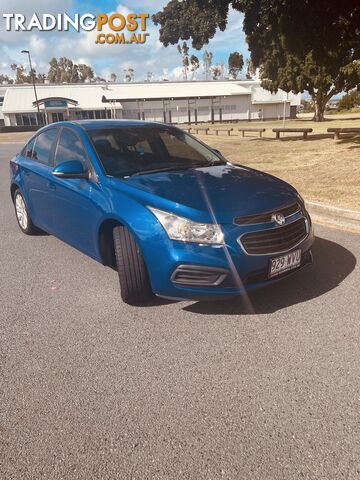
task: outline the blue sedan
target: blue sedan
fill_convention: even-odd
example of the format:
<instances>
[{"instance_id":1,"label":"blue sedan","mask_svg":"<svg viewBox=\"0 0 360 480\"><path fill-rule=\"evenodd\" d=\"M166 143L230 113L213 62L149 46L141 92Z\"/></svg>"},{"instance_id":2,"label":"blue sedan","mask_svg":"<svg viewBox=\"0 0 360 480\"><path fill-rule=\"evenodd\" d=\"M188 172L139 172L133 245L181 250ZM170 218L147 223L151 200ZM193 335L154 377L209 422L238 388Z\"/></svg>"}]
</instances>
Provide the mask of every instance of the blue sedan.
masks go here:
<instances>
[{"instance_id":1,"label":"blue sedan","mask_svg":"<svg viewBox=\"0 0 360 480\"><path fill-rule=\"evenodd\" d=\"M111 120L53 123L39 130L10 162L11 194L19 227L26 234L35 234L40 230L52 234L105 265L115 268L118 272L122 299L129 304L146 303L154 294L165 298L204 300L215 298L227 298L278 281L312 262L311 248L314 238L311 220L301 197L292 186L270 175L242 166L232 164L219 153L177 127L151 122Z\"/></svg>"}]
</instances>

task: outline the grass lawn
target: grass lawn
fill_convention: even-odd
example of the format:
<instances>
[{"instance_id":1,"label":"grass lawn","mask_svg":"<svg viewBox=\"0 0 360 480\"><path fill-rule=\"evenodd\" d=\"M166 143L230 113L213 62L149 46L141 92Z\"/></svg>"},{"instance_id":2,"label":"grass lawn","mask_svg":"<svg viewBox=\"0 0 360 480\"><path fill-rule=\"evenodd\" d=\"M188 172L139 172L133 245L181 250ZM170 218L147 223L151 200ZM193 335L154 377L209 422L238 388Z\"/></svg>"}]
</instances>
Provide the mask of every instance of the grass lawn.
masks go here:
<instances>
[{"instance_id":1,"label":"grass lawn","mask_svg":"<svg viewBox=\"0 0 360 480\"><path fill-rule=\"evenodd\" d=\"M220 136L199 134L199 139L219 150L232 162L249 166L270 173L287 181L296 187L306 199L312 200L347 208L360 210L360 136L344 137L336 141L325 131L330 127L360 127L360 114L330 115L327 122L315 123L305 114L298 119L286 121L286 127L310 127L314 129L306 141L295 134L289 134L276 141L272 128L282 126L282 121L244 122L227 125L235 130L244 126L267 128L263 139L259 139L255 133L246 133L246 137L242 138L240 134L229 137L224 133L219 133ZM217 128L208 124L212 128Z\"/></svg>"},{"instance_id":2,"label":"grass lawn","mask_svg":"<svg viewBox=\"0 0 360 480\"><path fill-rule=\"evenodd\" d=\"M218 149L232 162L242 164L271 173L293 184L306 199L317 201L341 207L360 210L360 136L345 137L335 142L325 130L329 127L360 127L360 114L333 114L328 116L328 121L320 123L312 122L309 115L305 114L301 115L299 119L286 121L286 127L310 127L314 130L306 141L295 134L288 134L279 140L275 140L275 134L270 130L274 127L282 125L282 121L244 122L227 125L235 130L240 127L245 126L266 128L263 139L259 139L254 133L247 133L245 138L234 134L230 138L223 133L218 136L199 134L199 138L211 146ZM25 142L33 133L0 133L0 142ZM216 129L216 125L205 125Z\"/></svg>"}]
</instances>

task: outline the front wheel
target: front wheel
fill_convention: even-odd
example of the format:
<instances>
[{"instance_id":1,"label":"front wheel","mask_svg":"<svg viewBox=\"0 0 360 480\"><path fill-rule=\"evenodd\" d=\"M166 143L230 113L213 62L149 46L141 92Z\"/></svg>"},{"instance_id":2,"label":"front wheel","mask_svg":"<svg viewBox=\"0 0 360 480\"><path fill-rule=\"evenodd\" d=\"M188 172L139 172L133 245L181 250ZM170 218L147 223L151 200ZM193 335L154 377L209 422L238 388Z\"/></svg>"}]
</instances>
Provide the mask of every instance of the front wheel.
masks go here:
<instances>
[{"instance_id":1,"label":"front wheel","mask_svg":"<svg viewBox=\"0 0 360 480\"><path fill-rule=\"evenodd\" d=\"M122 226L118 226L113 229L113 234L115 254L116 261L119 278L122 300L126 303L134 305L143 304L149 301L154 295L152 291L147 270L144 259L134 238L127 228Z\"/></svg>"},{"instance_id":2,"label":"front wheel","mask_svg":"<svg viewBox=\"0 0 360 480\"><path fill-rule=\"evenodd\" d=\"M23 233L30 235L35 235L40 231L34 225L30 216L28 212L26 204L22 194L19 189L15 191L14 198L14 203L16 216L19 226Z\"/></svg>"}]
</instances>

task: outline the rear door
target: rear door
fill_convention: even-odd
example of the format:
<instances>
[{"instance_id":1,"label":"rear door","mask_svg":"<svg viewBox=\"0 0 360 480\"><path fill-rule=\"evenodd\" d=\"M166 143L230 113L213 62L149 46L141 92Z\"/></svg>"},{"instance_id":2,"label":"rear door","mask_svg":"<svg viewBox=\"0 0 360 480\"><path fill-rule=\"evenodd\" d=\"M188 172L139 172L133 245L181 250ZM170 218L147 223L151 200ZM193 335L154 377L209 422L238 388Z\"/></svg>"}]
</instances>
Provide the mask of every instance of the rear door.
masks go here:
<instances>
[{"instance_id":1,"label":"rear door","mask_svg":"<svg viewBox=\"0 0 360 480\"><path fill-rule=\"evenodd\" d=\"M78 160L82 162L85 170L90 171L90 179L67 179L52 176L53 189L51 199L51 204L54 220L54 234L60 238L91 256L96 256L97 229L102 213L101 207L102 199L102 192L95 175L81 139L75 131L64 126L60 133L54 157L55 166L68 161Z\"/></svg>"},{"instance_id":2,"label":"rear door","mask_svg":"<svg viewBox=\"0 0 360 480\"><path fill-rule=\"evenodd\" d=\"M53 155L59 128L49 128L35 137L34 141L25 150L21 164L22 168L22 175L24 187L24 192L30 211L31 216L35 225L52 234L52 219L51 210L49 206L49 197L51 190L51 182L53 177L51 173Z\"/></svg>"}]
</instances>

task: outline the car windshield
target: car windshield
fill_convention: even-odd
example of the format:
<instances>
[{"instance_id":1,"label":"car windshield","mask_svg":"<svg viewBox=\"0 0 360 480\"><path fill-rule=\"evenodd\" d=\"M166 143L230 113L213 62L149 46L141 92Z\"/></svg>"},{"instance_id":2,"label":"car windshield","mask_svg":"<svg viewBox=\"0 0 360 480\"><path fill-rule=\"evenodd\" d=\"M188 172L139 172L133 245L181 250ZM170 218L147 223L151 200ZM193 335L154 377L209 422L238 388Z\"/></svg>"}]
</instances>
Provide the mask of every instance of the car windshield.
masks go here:
<instances>
[{"instance_id":1,"label":"car windshield","mask_svg":"<svg viewBox=\"0 0 360 480\"><path fill-rule=\"evenodd\" d=\"M161 171L178 170L216 165L226 163L211 150L181 130L173 127L166 127L144 126L142 127L121 127L90 130L88 133L93 143L99 158L107 175L123 178Z\"/></svg>"}]
</instances>

